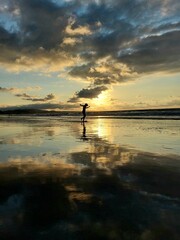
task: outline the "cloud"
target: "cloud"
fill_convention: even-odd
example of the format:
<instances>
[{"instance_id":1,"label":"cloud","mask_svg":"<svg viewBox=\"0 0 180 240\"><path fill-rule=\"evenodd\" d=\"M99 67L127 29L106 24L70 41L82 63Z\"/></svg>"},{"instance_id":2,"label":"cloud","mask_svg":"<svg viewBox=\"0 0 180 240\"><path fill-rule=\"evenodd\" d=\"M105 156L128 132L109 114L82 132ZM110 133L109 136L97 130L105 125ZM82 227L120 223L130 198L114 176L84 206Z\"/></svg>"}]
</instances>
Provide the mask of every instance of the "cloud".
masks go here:
<instances>
[{"instance_id":1,"label":"cloud","mask_svg":"<svg viewBox=\"0 0 180 240\"><path fill-rule=\"evenodd\" d=\"M33 87L19 88L11 87L13 88L0 87L0 92L8 92L14 95L14 96L22 98L24 100L35 102L46 102L51 101L56 99L56 96L52 93L51 93L47 95L43 98L38 98L40 97L30 95L26 93L23 93L24 90L32 91L36 90L40 90L41 88L37 86Z\"/></svg>"},{"instance_id":2,"label":"cloud","mask_svg":"<svg viewBox=\"0 0 180 240\"><path fill-rule=\"evenodd\" d=\"M69 37L67 37L63 39L62 45L68 45L73 46L78 43L81 43L81 39Z\"/></svg>"},{"instance_id":3,"label":"cloud","mask_svg":"<svg viewBox=\"0 0 180 240\"><path fill-rule=\"evenodd\" d=\"M76 103L80 102L80 100L75 94L75 96L71 98L66 102L71 103Z\"/></svg>"},{"instance_id":4,"label":"cloud","mask_svg":"<svg viewBox=\"0 0 180 240\"><path fill-rule=\"evenodd\" d=\"M41 87L38 86L30 87L31 86L24 88L11 87L11 88L4 87L0 87L0 92L8 92L14 94L18 94L22 93L22 92L27 90L30 91L37 91L41 90Z\"/></svg>"},{"instance_id":5,"label":"cloud","mask_svg":"<svg viewBox=\"0 0 180 240\"><path fill-rule=\"evenodd\" d=\"M70 101L77 101L78 96L96 96L95 89L104 85L108 88L115 84L120 84L129 81L134 81L145 73L147 74L155 72L178 72L180 67L180 60L179 55L180 23L179 18L180 6L178 0L159 0L155 1L137 0L108 0L62 1L60 5L58 1L44 0L16 0L5 3L0 3L0 11L3 12L3 19L0 18L0 66L10 71L18 72L23 71L39 71L45 74L51 72L57 73L61 76L62 73L66 72L66 79L76 79L87 82L91 89L81 90Z\"/></svg>"},{"instance_id":6,"label":"cloud","mask_svg":"<svg viewBox=\"0 0 180 240\"><path fill-rule=\"evenodd\" d=\"M87 26L76 26L76 23L75 19L70 19L69 22L70 23L66 26L65 33L71 36L82 35L88 35L92 34L92 32L89 27L90 26L85 25Z\"/></svg>"},{"instance_id":7,"label":"cloud","mask_svg":"<svg viewBox=\"0 0 180 240\"><path fill-rule=\"evenodd\" d=\"M70 10L63 6L58 6L50 1L38 1L34 0L20 1L15 0L14 3L21 13L17 21L18 27L18 31L9 31L2 26L0 26L0 48L1 52L0 61L1 65L8 70L17 72L22 71L31 71L38 70L44 72L52 72L57 71L78 62L78 57L72 55L60 48L60 44L62 43L65 36L64 33L65 29L68 24L69 15L68 12ZM7 10L8 14L12 14L12 10L9 5Z\"/></svg>"},{"instance_id":8,"label":"cloud","mask_svg":"<svg viewBox=\"0 0 180 240\"><path fill-rule=\"evenodd\" d=\"M24 99L25 98L30 98L31 96L25 93L21 93L23 94L17 94L14 96L21 97Z\"/></svg>"},{"instance_id":9,"label":"cloud","mask_svg":"<svg viewBox=\"0 0 180 240\"><path fill-rule=\"evenodd\" d=\"M15 72L19 72L23 71L26 72L35 71L39 71L43 73L58 72L63 70L67 67L74 66L74 63L81 63L81 61L79 57L70 55L69 53L62 50L56 50L54 49L50 50L46 50L42 47L39 48L30 52L26 52L26 49L22 49L19 53L15 50L10 48L5 47L3 48L2 49L0 45L1 53L0 58L1 66L8 70L8 71Z\"/></svg>"},{"instance_id":10,"label":"cloud","mask_svg":"<svg viewBox=\"0 0 180 240\"><path fill-rule=\"evenodd\" d=\"M45 103L29 104L25 105L9 106L0 106L0 110L6 111L7 110L15 110L30 109L47 110L73 110L80 106L76 104L68 104L60 102L58 103L51 103L47 102L49 103Z\"/></svg>"},{"instance_id":11,"label":"cloud","mask_svg":"<svg viewBox=\"0 0 180 240\"><path fill-rule=\"evenodd\" d=\"M147 100L149 101L143 100L139 101L135 101L131 103L127 102L122 102L122 100L119 104L119 100L115 99L113 100L113 104L115 109L142 109L147 108L151 109L156 108L179 108L180 106L180 97L172 97L174 98L160 99L162 100L157 99Z\"/></svg>"},{"instance_id":12,"label":"cloud","mask_svg":"<svg viewBox=\"0 0 180 240\"><path fill-rule=\"evenodd\" d=\"M72 77L76 78L80 78L87 81L87 82L91 82L95 86L99 85L103 85L114 84L128 81L133 80L137 78L137 73L131 68L130 68L125 64L121 63L109 56L106 56L108 57L98 59L95 63L91 62L92 63L85 64L72 68L69 73Z\"/></svg>"},{"instance_id":13,"label":"cloud","mask_svg":"<svg viewBox=\"0 0 180 240\"><path fill-rule=\"evenodd\" d=\"M107 90L108 88L104 86L100 86L98 87L86 89L84 87L83 89L76 93L76 96L79 98L94 98L98 97L98 95L102 92Z\"/></svg>"},{"instance_id":14,"label":"cloud","mask_svg":"<svg viewBox=\"0 0 180 240\"><path fill-rule=\"evenodd\" d=\"M177 72L180 66L180 60L179 56L180 48L179 44L177 44L178 39L180 39L180 31L173 31L160 35L159 37L158 35L154 36L150 36L143 39L135 46L134 47L133 51L123 54L119 56L119 60L123 62L129 66L133 66L138 72L158 72L162 71L173 72Z\"/></svg>"},{"instance_id":15,"label":"cloud","mask_svg":"<svg viewBox=\"0 0 180 240\"><path fill-rule=\"evenodd\" d=\"M10 88L0 87L0 92L12 92L16 91L16 88Z\"/></svg>"},{"instance_id":16,"label":"cloud","mask_svg":"<svg viewBox=\"0 0 180 240\"><path fill-rule=\"evenodd\" d=\"M173 0L165 1L159 0L150 4L146 1L97 1L85 1L65 2L60 5L56 4L49 0L43 1L30 0L24 1L15 0L13 3L8 2L7 7L2 3L0 9L6 9L5 14L11 17L16 24L18 29L9 29L4 26L0 26L0 43L1 55L0 60L3 66L10 70L19 71L30 71L34 70L49 71L56 71L61 70L69 66L75 66L79 64L77 55L81 57L81 61L85 60L89 61L91 57L91 64L94 65L99 58L110 56L116 61L129 63L129 53L143 52L144 44L154 50L153 45L155 40L151 38L142 41L142 37L153 33L157 33L156 40L156 49L157 53L161 54L163 50L161 47L161 40L166 41L167 47L170 47L168 53L163 53L163 59L169 61L169 56L171 53L172 59L176 57L177 43L172 45L171 40L177 41L179 36L174 34L171 39L167 38L163 40L162 36L157 35L160 33L170 31L178 31L180 28L177 18L179 8L178 1ZM153 70L147 60L153 58L152 54L150 55L144 50L143 57L146 57L147 70ZM167 70L173 68L173 64L166 64L163 70ZM130 66L136 67L140 70L138 62L133 61ZM67 50L67 45L72 47ZM128 53L123 55L123 58L121 53Z\"/></svg>"},{"instance_id":17,"label":"cloud","mask_svg":"<svg viewBox=\"0 0 180 240\"><path fill-rule=\"evenodd\" d=\"M25 93L21 94L17 94L14 96L20 97L24 100L26 100L36 102L45 102L50 101L55 99L56 97L55 95L51 93L52 94L49 94L43 98L37 98L39 97L29 95Z\"/></svg>"},{"instance_id":18,"label":"cloud","mask_svg":"<svg viewBox=\"0 0 180 240\"><path fill-rule=\"evenodd\" d=\"M78 92L76 92L74 96L67 101L70 102L80 102L78 101L82 98L86 98L90 99L97 98L99 94L100 95L103 91L105 91L109 89L105 86L96 86L98 87L90 88L84 88Z\"/></svg>"}]
</instances>

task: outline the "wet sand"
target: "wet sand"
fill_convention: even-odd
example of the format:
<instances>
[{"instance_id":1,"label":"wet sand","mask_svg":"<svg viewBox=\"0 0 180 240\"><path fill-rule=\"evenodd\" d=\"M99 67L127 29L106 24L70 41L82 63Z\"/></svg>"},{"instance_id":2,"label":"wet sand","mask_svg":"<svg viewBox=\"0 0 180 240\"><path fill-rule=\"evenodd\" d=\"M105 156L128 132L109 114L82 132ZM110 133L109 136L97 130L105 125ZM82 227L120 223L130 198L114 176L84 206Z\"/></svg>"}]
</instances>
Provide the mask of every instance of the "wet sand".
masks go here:
<instances>
[{"instance_id":1,"label":"wet sand","mask_svg":"<svg viewBox=\"0 0 180 240\"><path fill-rule=\"evenodd\" d=\"M179 239L180 235L179 225L180 219L180 151L179 147L180 133L180 120L157 120L101 118L89 118L87 123L81 124L78 117L2 117L0 121L0 223L0 233L1 239L102 239L145 240L158 239Z\"/></svg>"}]
</instances>

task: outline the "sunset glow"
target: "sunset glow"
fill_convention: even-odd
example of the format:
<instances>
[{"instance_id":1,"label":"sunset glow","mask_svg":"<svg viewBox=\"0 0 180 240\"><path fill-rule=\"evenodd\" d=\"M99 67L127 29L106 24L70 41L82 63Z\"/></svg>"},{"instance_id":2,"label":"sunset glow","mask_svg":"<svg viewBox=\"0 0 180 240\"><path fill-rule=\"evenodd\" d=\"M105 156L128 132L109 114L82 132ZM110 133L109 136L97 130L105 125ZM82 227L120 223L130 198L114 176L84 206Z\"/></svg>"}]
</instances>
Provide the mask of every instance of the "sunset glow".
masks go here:
<instances>
[{"instance_id":1,"label":"sunset glow","mask_svg":"<svg viewBox=\"0 0 180 240\"><path fill-rule=\"evenodd\" d=\"M80 110L78 104L88 102L91 107L90 111L134 109L175 108L180 106L179 88L180 68L180 47L179 43L180 37L180 5L178 0L141 1L137 0L133 1L129 0L123 1L111 0L87 1L47 0L43 1L39 0L9 0L0 2L0 110L17 109L61 110Z\"/></svg>"}]
</instances>

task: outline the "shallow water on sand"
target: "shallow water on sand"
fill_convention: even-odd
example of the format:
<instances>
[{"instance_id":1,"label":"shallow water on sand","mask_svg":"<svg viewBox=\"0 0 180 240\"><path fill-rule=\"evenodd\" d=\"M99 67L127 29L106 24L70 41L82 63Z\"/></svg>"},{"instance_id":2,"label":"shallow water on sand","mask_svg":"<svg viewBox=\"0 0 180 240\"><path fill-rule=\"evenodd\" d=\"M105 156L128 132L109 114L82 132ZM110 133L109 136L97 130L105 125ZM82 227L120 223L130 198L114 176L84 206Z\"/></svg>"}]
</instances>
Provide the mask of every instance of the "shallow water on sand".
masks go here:
<instances>
[{"instance_id":1,"label":"shallow water on sand","mask_svg":"<svg viewBox=\"0 0 180 240\"><path fill-rule=\"evenodd\" d=\"M143 239L179 239L180 235L178 225L180 221L180 195L179 191L180 177L180 120L156 120L103 118L99 117L89 118L87 123L82 124L77 117L24 117L0 117L0 236L4 239L114 239Z\"/></svg>"}]
</instances>

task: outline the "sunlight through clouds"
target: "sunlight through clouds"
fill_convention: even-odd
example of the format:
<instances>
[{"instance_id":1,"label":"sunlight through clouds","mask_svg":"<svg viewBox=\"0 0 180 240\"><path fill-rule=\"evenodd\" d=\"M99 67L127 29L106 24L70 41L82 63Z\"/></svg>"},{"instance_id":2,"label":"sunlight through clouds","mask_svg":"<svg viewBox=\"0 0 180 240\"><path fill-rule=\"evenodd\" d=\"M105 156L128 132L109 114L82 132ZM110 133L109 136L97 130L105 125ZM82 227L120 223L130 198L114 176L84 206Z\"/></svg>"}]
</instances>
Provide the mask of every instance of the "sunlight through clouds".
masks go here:
<instances>
[{"instance_id":1,"label":"sunlight through clouds","mask_svg":"<svg viewBox=\"0 0 180 240\"><path fill-rule=\"evenodd\" d=\"M90 101L97 98L99 94L100 103L105 93L110 90L112 98L117 86L121 86L127 83L127 91L129 88L128 82L134 82L134 90L139 87L138 80L150 75L160 73L165 77L170 73L165 85L171 86L171 82L172 74L179 73L180 63L179 52L180 20L179 16L180 6L178 0L138 1L139 0L131 1L103 0L68 1L48 0L42 1L30 0L0 2L0 49L1 53L0 58L0 72L3 72L6 79L0 79L0 88L7 88L10 83L11 76L17 75L20 78L11 84L13 88L22 81L22 73L33 75L48 77L49 81L48 87L44 83L45 81L42 77L40 82L41 92L41 96L47 96L48 92L57 95L57 91L63 92L64 98L61 100L66 108L68 104L86 99ZM51 82L57 84L63 82L70 90L52 88L52 91L48 91ZM155 91L159 86L159 80L154 76L157 82L151 83ZM127 104L131 105L131 92L126 100ZM143 82L140 87L142 94L146 95L146 92L142 86ZM174 97L177 98L177 87L175 87ZM34 77L31 77L29 84L34 81ZM165 88L167 96L169 87ZM97 108L101 106L94 102ZM160 101L160 95L156 107ZM148 106L142 104L142 108ZM150 96L153 98L153 91Z\"/></svg>"}]
</instances>

